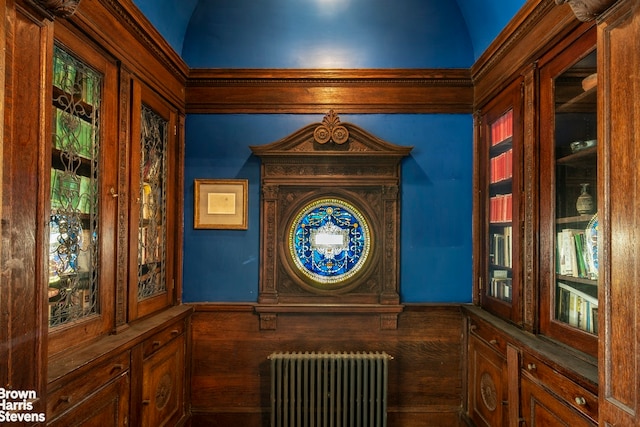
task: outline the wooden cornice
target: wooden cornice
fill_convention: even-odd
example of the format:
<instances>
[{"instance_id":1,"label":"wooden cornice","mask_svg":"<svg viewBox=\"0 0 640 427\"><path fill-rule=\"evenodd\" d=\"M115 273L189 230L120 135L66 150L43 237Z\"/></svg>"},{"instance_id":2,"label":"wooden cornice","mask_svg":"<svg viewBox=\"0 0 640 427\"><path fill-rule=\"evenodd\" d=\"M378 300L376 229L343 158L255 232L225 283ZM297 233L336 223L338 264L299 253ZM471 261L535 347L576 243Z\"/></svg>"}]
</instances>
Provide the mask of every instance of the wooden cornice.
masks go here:
<instances>
[{"instance_id":1,"label":"wooden cornice","mask_svg":"<svg viewBox=\"0 0 640 427\"><path fill-rule=\"evenodd\" d=\"M473 103L473 88L469 69L191 69L187 80L186 93L186 113L322 113L334 108L342 113L471 113Z\"/></svg>"},{"instance_id":2,"label":"wooden cornice","mask_svg":"<svg viewBox=\"0 0 640 427\"><path fill-rule=\"evenodd\" d=\"M80 29L98 42L98 44L122 61L123 65L135 75L140 76L160 94L171 102L181 112L184 108L184 89L189 67L137 7L129 0L97 0L81 2L75 14L68 19L67 25L71 24Z\"/></svg>"},{"instance_id":3,"label":"wooden cornice","mask_svg":"<svg viewBox=\"0 0 640 427\"><path fill-rule=\"evenodd\" d=\"M520 75L520 71L530 66L532 61L536 60L545 47L560 39L581 24L575 17L568 6L558 6L555 0L530 0L525 3L522 8L480 57L471 68L471 73L475 90L475 104L480 106Z\"/></svg>"}]
</instances>

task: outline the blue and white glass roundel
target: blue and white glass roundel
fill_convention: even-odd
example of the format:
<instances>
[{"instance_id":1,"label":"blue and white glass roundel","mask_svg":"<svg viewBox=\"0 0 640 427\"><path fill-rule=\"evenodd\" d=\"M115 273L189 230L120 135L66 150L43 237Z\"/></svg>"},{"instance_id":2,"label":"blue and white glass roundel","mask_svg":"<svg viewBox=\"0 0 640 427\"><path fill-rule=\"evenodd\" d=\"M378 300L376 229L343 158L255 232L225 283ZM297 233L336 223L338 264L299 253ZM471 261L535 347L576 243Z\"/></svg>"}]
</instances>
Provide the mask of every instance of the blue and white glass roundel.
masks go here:
<instances>
[{"instance_id":1,"label":"blue and white glass roundel","mask_svg":"<svg viewBox=\"0 0 640 427\"><path fill-rule=\"evenodd\" d=\"M350 204L342 200L333 198L325 198L311 202L300 211L292 223L289 232L289 244L290 254L295 265L300 272L314 284L329 287L341 284L356 275L365 265L371 249L371 238L368 224L362 214Z\"/></svg>"}]
</instances>

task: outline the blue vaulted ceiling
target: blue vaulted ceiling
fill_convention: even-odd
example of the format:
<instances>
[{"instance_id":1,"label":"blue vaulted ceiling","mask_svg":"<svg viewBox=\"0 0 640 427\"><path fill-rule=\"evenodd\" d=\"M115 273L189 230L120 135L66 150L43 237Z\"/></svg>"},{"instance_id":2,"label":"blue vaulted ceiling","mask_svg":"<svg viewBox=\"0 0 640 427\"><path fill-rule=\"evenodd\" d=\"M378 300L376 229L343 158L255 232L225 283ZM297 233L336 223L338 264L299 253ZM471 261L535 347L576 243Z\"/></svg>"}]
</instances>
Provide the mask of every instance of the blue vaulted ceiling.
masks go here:
<instances>
[{"instance_id":1,"label":"blue vaulted ceiling","mask_svg":"<svg viewBox=\"0 0 640 427\"><path fill-rule=\"evenodd\" d=\"M190 67L199 68L413 68L470 67L522 6L526 0L240 0L133 0L136 4Z\"/></svg>"}]
</instances>

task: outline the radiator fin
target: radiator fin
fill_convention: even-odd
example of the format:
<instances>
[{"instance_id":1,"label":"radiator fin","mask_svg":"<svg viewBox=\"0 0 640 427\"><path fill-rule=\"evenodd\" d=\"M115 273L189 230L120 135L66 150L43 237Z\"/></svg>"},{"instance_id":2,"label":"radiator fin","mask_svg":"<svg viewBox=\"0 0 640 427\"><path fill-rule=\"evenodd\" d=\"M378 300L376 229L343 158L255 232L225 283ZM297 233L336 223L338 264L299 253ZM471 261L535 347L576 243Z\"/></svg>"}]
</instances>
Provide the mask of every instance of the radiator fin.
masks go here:
<instances>
[{"instance_id":1,"label":"radiator fin","mask_svg":"<svg viewBox=\"0 0 640 427\"><path fill-rule=\"evenodd\" d=\"M271 371L271 427L387 427L387 403L388 361L393 358L384 352L317 353L312 352L278 352L270 355Z\"/></svg>"}]
</instances>

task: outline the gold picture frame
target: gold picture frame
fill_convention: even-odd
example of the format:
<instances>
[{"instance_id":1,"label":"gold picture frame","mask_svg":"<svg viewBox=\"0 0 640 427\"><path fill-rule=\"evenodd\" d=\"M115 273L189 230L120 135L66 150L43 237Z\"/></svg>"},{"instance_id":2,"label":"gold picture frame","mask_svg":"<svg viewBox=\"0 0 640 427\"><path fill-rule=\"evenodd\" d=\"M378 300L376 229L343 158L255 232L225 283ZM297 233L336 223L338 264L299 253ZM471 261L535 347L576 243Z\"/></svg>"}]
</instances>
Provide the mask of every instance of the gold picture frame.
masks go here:
<instances>
[{"instance_id":1,"label":"gold picture frame","mask_svg":"<svg viewBox=\"0 0 640 427\"><path fill-rule=\"evenodd\" d=\"M227 229L246 230L248 226L248 180L238 179L194 179L194 229Z\"/></svg>"}]
</instances>

